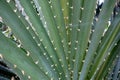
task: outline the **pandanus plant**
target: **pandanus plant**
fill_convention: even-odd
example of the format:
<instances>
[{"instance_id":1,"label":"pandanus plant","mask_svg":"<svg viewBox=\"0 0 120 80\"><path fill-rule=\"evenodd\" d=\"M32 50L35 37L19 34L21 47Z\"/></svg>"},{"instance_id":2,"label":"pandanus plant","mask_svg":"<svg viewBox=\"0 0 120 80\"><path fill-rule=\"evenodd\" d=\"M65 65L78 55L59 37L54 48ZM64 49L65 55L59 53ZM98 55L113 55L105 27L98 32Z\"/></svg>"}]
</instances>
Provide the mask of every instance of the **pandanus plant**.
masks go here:
<instances>
[{"instance_id":1,"label":"pandanus plant","mask_svg":"<svg viewBox=\"0 0 120 80\"><path fill-rule=\"evenodd\" d=\"M119 71L120 67L119 61L120 51L120 13L118 12L115 17L111 19L112 12L118 0L105 0L103 5L97 18L95 16L95 12L97 4L97 0L19 0L19 4L13 0L0 0L0 15L4 23L10 28L13 33L14 37L18 40L18 43L14 40L5 36L1 31L0 36L0 52L4 60L10 68L12 68L15 73L19 76L21 80L78 80L109 80L111 75L111 79L116 80L120 79ZM109 73L115 69L112 75ZM20 9L19 5L21 5L21 11ZM116 66L116 61L118 63Z\"/></svg>"}]
</instances>

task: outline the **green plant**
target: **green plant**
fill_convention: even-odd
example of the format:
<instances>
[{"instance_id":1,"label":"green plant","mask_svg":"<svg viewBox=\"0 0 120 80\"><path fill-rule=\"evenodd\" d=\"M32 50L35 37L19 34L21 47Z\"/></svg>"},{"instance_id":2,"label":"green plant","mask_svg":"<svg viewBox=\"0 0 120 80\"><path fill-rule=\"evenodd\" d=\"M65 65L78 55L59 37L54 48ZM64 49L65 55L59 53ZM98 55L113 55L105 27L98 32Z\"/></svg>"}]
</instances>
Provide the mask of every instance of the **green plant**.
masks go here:
<instances>
[{"instance_id":1,"label":"green plant","mask_svg":"<svg viewBox=\"0 0 120 80\"><path fill-rule=\"evenodd\" d=\"M0 52L6 62L16 73L22 80L28 80L29 77L32 80L91 80L103 80L103 79L107 80L109 76L108 75L108 69L113 67L115 59L119 54L120 44L120 13L113 19L110 25L107 24L111 16L114 7L117 0L105 0L101 11L99 16L96 20L95 24L93 24L94 15L97 0L19 0L23 8L21 9L28 15L24 15L17 9L17 5L14 0L0 0L0 15L3 19L4 23L10 27L15 37L19 40L19 44L15 44L17 43L11 39L6 37L0 32ZM91 30L93 25L95 29ZM108 28L105 33L106 27ZM37 7L37 12L36 10Z\"/></svg>"}]
</instances>

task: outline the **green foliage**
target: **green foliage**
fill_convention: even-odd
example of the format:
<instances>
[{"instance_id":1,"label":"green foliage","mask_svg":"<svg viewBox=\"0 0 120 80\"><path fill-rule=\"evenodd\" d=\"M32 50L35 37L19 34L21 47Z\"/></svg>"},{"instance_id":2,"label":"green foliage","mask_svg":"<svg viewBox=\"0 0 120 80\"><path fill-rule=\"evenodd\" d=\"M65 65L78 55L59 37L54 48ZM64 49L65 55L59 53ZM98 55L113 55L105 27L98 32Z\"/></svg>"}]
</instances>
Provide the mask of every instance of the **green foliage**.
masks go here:
<instances>
[{"instance_id":1,"label":"green foliage","mask_svg":"<svg viewBox=\"0 0 120 80\"><path fill-rule=\"evenodd\" d=\"M110 19L115 5L118 0L105 0L100 14L97 19L95 16L95 11L97 3L96 4L97 0L40 0L19 0L21 7L19 7L19 3L17 3L13 0L0 0L0 16L2 17L3 21L12 31L15 38L19 40L19 44L18 44L10 38L6 37L0 31L0 52L7 63L20 78L22 80L36 80L104 80L102 79L108 80L109 74L107 73L111 71L107 70L115 66L114 62L117 56L119 56L120 52L119 53L120 45L120 15L119 11L116 17L112 20L110 26L108 23ZM119 75L117 78L118 71L115 71L115 76L111 79L119 79ZM119 69L118 65L116 70L120 70ZM96 20L94 24L94 17ZM93 25L95 29L92 29ZM107 30L106 28L107 25Z\"/></svg>"}]
</instances>

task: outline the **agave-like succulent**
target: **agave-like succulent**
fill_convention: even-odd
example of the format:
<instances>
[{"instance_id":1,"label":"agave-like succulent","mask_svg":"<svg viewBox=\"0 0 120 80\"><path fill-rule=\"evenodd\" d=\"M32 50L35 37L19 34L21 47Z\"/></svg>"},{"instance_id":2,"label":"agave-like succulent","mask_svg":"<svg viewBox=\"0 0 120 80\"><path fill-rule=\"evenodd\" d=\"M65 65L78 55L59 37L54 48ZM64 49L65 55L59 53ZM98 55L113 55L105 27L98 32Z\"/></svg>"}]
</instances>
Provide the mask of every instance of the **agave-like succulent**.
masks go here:
<instances>
[{"instance_id":1,"label":"agave-like succulent","mask_svg":"<svg viewBox=\"0 0 120 80\"><path fill-rule=\"evenodd\" d=\"M12 39L4 36L4 34L0 33L0 52L3 56L4 60L13 70L20 78L22 80L79 80L107 80L111 79L115 80L120 79L119 72L120 67L119 60L120 50L119 52L120 46L120 13L118 12L114 18L111 18L112 13L115 6L118 0L105 0L99 14L95 17L95 13L97 4L97 0L16 0L16 2L13 0L0 0L0 15L2 18L4 23L12 30L13 34L18 41ZM114 74L109 74L114 71Z\"/></svg>"}]
</instances>

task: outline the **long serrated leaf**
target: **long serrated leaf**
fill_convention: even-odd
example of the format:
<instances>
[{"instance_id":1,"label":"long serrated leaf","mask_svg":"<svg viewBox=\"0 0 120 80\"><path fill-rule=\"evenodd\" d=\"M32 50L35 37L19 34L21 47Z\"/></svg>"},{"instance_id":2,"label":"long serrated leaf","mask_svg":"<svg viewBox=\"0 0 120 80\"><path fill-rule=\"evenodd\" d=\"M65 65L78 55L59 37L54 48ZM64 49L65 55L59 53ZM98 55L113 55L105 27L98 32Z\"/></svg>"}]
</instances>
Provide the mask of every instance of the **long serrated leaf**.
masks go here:
<instances>
[{"instance_id":1,"label":"long serrated leaf","mask_svg":"<svg viewBox=\"0 0 120 80\"><path fill-rule=\"evenodd\" d=\"M102 60L104 60L104 59L109 52L109 48L115 45L111 45L115 40L116 35L120 35L118 34L120 30L120 26L119 21L120 23L120 19L119 15L120 17L120 13L114 20L111 24L111 25L106 33L106 34L101 42L99 49L97 54L98 54L96 57L94 65L93 63L93 68L91 70L92 73L90 74L93 75L93 73L98 69L96 68L100 68L101 63L102 65Z\"/></svg>"},{"instance_id":2,"label":"long serrated leaf","mask_svg":"<svg viewBox=\"0 0 120 80\"><path fill-rule=\"evenodd\" d=\"M31 76L31 79L36 80L39 78L41 80L49 80L48 76L47 76L41 71L37 65L35 65L35 63L28 57L27 57L26 53L25 53L16 46L16 44L15 44L10 40L5 37L1 32L0 34L0 38L1 36L0 41L0 45L3 45L1 46L0 47L1 51L0 52L6 60L10 61L12 64L16 64L19 68L20 69L25 71L25 73ZM33 73L36 73L36 75L33 75Z\"/></svg>"},{"instance_id":3,"label":"long serrated leaf","mask_svg":"<svg viewBox=\"0 0 120 80\"><path fill-rule=\"evenodd\" d=\"M80 21L79 19L80 24L79 22L80 27L77 29L80 29L80 31L78 31L78 41L76 49L75 61L73 70L74 74L73 72L74 75L74 78L75 80L78 79L78 73L80 68L81 62L82 64L83 54L84 54L87 47L89 37L90 33L90 31L92 24L94 13L95 8L96 4L96 0L94 0L90 1L90 3L89 1L85 1L81 2L82 5L80 9L81 9L81 17L80 15L81 19ZM88 3L88 2L89 2L89 5ZM74 10L74 7L73 8Z\"/></svg>"},{"instance_id":4,"label":"long serrated leaf","mask_svg":"<svg viewBox=\"0 0 120 80\"><path fill-rule=\"evenodd\" d=\"M57 25L61 38L65 52L66 56L68 56L67 51L68 51L67 48L68 50L67 40L66 29L64 19L66 17L63 16L62 9L60 3L60 1L59 0L53 1L55 0L51 0L50 6L51 5L52 6L51 9L55 19L55 21ZM57 8L56 9L56 7L57 7Z\"/></svg>"},{"instance_id":5,"label":"long serrated leaf","mask_svg":"<svg viewBox=\"0 0 120 80\"><path fill-rule=\"evenodd\" d=\"M110 68L112 67L110 66L114 64L112 64L116 57L119 53L120 46L119 42L120 44L120 41L119 41L117 46L115 46L111 53L113 54L110 54L101 68L98 75L96 75L95 79L97 79L104 78L107 73L108 73L109 69Z\"/></svg>"},{"instance_id":6,"label":"long serrated leaf","mask_svg":"<svg viewBox=\"0 0 120 80\"><path fill-rule=\"evenodd\" d=\"M87 74L89 70L92 59L97 47L99 43L99 41L104 31L105 27L106 26L110 16L114 7L116 0L105 0L105 2L104 2L102 10L100 15L99 16L98 21L95 26L96 26L95 29L95 30L92 36L91 43L88 49L88 52L85 58L85 61L83 65L79 79L79 80L83 80L86 79Z\"/></svg>"},{"instance_id":7,"label":"long serrated leaf","mask_svg":"<svg viewBox=\"0 0 120 80\"><path fill-rule=\"evenodd\" d=\"M73 60L76 53L76 48L77 48L76 44L78 43L77 37L77 33L81 30L79 28L80 24L79 26L80 20L81 15L80 17L81 13L81 8L80 10L81 6L82 8L83 0L79 1L81 0L75 0L77 1L73 1L72 4L73 9L72 10L71 23L70 28L71 26L72 31L71 32L71 36L70 39L71 37L70 41L71 43L70 50L71 50L70 59L69 58L70 62L71 69L73 69L73 62L74 64Z\"/></svg>"},{"instance_id":8,"label":"long serrated leaf","mask_svg":"<svg viewBox=\"0 0 120 80\"><path fill-rule=\"evenodd\" d=\"M52 6L51 9L55 20L56 24L57 27L61 38L61 42L62 42L65 53L67 59L68 57L68 47L67 40L68 42L67 38L66 29L64 21L64 18L61 7L60 2L59 0L53 1L55 0L51 0L49 3L50 6ZM36 1L36 5L37 3L37 1L35 0L33 1ZM64 75L66 74L62 74L61 76ZM66 77L69 78L70 78L70 76ZM40 7L39 5L38 8ZM57 7L57 8L56 9L56 7ZM49 27L49 26L48 25L48 27ZM68 73L67 72L67 74L68 74ZM63 76L63 77L64 77L65 76Z\"/></svg>"}]
</instances>

